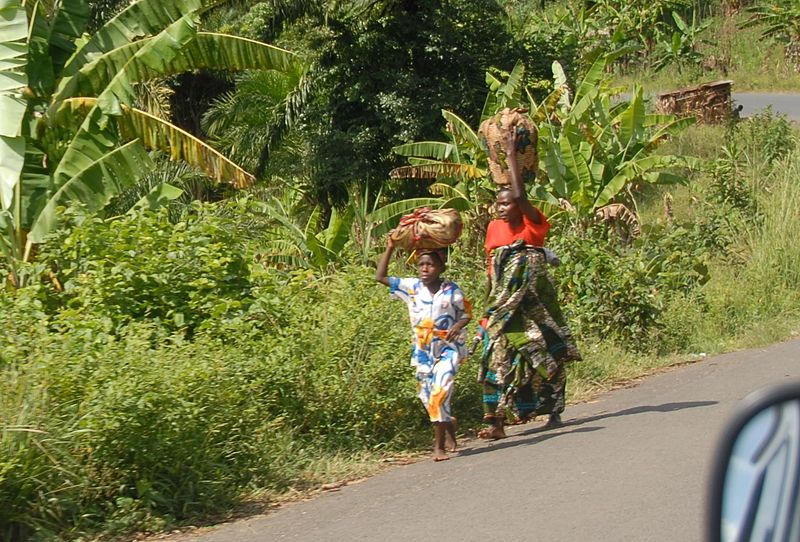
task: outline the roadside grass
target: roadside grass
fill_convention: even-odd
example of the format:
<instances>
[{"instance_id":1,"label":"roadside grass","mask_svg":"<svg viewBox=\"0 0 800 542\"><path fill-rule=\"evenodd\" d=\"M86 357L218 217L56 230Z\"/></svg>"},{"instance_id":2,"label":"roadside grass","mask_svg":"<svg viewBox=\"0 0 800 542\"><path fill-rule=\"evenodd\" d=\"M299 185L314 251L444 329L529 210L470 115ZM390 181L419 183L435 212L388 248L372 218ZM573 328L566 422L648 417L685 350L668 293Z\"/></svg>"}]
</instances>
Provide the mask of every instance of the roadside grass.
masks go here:
<instances>
[{"instance_id":1,"label":"roadside grass","mask_svg":"<svg viewBox=\"0 0 800 542\"><path fill-rule=\"evenodd\" d=\"M674 221L687 222L722 217L730 222L728 234L737 236L727 255L720 255L708 262L710 279L694 297L673 297L663 311L660 329L653 333L651 342L661 348L640 354L614 342L595 339L581 344L585 359L571 366L569 397L570 402L586 401L601 393L674 365L702 360L707 356L748 348L753 348L797 337L800 333L800 244L795 240L800 239L800 152L797 148L782 159L767 164L756 148L749 148L742 170L759 210L759 219L747 214L731 213L705 199L712 179L707 171L694 172L689 185L665 187L646 193L638 209L643 223L664 223L662 197L665 192L672 194ZM694 155L707 160L715 159L726 140L726 127L697 125L666 145L665 152ZM748 142L740 136L740 143L746 148ZM791 137L797 138L796 128Z\"/></svg>"},{"instance_id":2,"label":"roadside grass","mask_svg":"<svg viewBox=\"0 0 800 542\"><path fill-rule=\"evenodd\" d=\"M206 525L267 510L276 504L304 498L426 456L431 438L430 427L413 392L414 381L408 363L408 323L402 305L386 303L386 291L374 284L371 269L356 266L317 283L280 284L274 291L277 300L292 299L274 327L250 328L249 321L232 323L228 333L194 337L193 342L172 338L154 344L148 324L132 325L124 335L108 336L87 316L78 328L53 334L35 299L18 298L0 307L0 324L20 332L0 338L0 502L11 503L0 510L0 538L83 540L131 539L131 532L154 532L186 525ZM785 147L787 134L778 124L753 124L736 132L745 157L732 163L745 181L757 213L733 212L706 199L715 177L709 169L695 173L689 186L672 187L675 221L729 220L734 247L709 257L709 282L691 293L669 297L647 343L640 348L604 337L580 337L584 360L569 366L568 403L574 404L677 365L694 362L711 355L778 342L797 335L800 330L800 168L800 150L770 161L759 154L770 140ZM476 357L459 372L454 408L463 435L471 435L482 419ZM692 154L714 162L730 134L725 127L695 127L670 143L670 152ZM476 298L485 279L479 256L455 253L448 274ZM660 191L652 191L639 207L645 225L664 221Z\"/></svg>"},{"instance_id":3,"label":"roadside grass","mask_svg":"<svg viewBox=\"0 0 800 542\"><path fill-rule=\"evenodd\" d=\"M757 27L743 29L738 27L748 18L741 13L730 17L716 16L703 37L711 43L700 45L699 49L705 60L696 65L671 65L659 72L653 73L651 69L641 68L617 75L616 82L628 89L635 83L641 84L648 96L702 83L724 80L733 80L732 92L800 92L800 73L795 72L784 57L784 46L770 38L761 37L762 30Z\"/></svg>"}]
</instances>

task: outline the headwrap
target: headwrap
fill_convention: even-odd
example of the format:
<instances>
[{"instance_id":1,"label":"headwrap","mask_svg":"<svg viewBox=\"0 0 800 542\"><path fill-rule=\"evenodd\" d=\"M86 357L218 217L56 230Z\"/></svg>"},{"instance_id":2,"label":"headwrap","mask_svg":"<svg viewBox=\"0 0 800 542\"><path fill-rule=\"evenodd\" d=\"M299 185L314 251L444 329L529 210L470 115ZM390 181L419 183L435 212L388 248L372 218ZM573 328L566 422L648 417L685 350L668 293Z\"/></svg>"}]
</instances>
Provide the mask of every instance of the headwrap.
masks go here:
<instances>
[{"instance_id":1,"label":"headwrap","mask_svg":"<svg viewBox=\"0 0 800 542\"><path fill-rule=\"evenodd\" d=\"M420 249L415 249L411 254L409 258L409 262L416 263L421 256L426 255L430 255L434 256L439 259L442 265L446 265L447 260L448 256L448 248L424 248Z\"/></svg>"}]
</instances>

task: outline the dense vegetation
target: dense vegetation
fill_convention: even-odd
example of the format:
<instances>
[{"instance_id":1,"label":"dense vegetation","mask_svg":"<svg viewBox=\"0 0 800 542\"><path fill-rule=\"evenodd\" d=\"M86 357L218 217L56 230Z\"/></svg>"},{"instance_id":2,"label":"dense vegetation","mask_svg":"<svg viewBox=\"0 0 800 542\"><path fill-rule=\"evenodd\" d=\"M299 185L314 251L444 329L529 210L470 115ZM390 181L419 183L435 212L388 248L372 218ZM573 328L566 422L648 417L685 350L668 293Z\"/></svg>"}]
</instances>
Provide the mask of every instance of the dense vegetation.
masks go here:
<instances>
[{"instance_id":1,"label":"dense vegetation","mask_svg":"<svg viewBox=\"0 0 800 542\"><path fill-rule=\"evenodd\" d=\"M371 279L384 235L404 212L422 205L458 207L466 220L465 234L452 251L447 271L481 308L485 285L481 244L493 191L475 131L480 120L503 106L525 106L540 125L541 176L530 192L555 225L547 241L564 262L553 273L586 359L571 367L569 392L573 401L674 362L796 335L800 321L800 150L796 126L769 111L719 127L649 113L647 95L664 75L681 82L741 73L747 86L761 84L735 35L763 34L773 67L797 83L798 14L789 0L617 2L378 1L225 3L196 0L36 4L11 1L0 8L7 22L0 33L0 108L12 122L3 123L0 178L1 325L0 348L0 540L92 539L163 529L224 513L245 500L264 502L374 470L380 458L417 451L430 429L412 392L406 316ZM467 363L459 376L455 409L465 430L480 422L480 402L475 363ZM413 273L398 259L394 273Z\"/></svg>"}]
</instances>

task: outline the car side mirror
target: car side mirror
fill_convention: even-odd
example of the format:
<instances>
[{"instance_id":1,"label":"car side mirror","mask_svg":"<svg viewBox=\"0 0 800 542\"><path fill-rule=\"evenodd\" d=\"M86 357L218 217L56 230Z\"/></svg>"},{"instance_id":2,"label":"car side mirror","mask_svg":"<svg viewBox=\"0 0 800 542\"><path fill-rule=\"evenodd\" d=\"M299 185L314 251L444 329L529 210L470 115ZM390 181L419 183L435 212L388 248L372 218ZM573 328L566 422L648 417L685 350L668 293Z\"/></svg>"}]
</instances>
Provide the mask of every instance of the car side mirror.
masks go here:
<instances>
[{"instance_id":1,"label":"car side mirror","mask_svg":"<svg viewBox=\"0 0 800 542\"><path fill-rule=\"evenodd\" d=\"M794 542L800 540L800 381L762 389L751 394L741 402L725 429L714 460L709 500L709 515L707 521L708 540L712 542Z\"/></svg>"}]
</instances>

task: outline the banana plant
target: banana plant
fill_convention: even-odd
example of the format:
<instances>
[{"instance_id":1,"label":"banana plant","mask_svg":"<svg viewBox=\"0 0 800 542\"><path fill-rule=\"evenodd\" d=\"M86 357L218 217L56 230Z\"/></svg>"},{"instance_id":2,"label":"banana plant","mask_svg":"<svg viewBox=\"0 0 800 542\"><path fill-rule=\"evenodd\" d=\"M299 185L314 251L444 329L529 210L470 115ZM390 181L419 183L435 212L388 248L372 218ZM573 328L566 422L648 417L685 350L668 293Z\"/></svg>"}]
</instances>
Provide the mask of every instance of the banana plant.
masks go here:
<instances>
[{"instance_id":1,"label":"banana plant","mask_svg":"<svg viewBox=\"0 0 800 542\"><path fill-rule=\"evenodd\" d=\"M16 262L30 260L33 248L57 225L57 208L77 200L90 212L100 211L114 195L137 182L154 167L148 150L166 151L172 160L182 160L203 171L210 179L240 187L253 183L252 175L203 142L164 119L135 108L136 85L194 69L275 70L287 73L302 73L303 63L293 53L267 44L223 34L201 32L198 27L200 13L222 2L218 0L136 0L90 35L84 33L91 11L85 0L63 0L52 7L50 2L5 0L0 5L4 22L0 35L0 112L5 114L0 140L0 248L13 278Z\"/></svg>"},{"instance_id":2,"label":"banana plant","mask_svg":"<svg viewBox=\"0 0 800 542\"><path fill-rule=\"evenodd\" d=\"M260 247L260 261L268 267L313 269L324 272L343 260L344 249L350 237L349 233L355 213L351 207L341 212L334 208L331 212L327 225L320 230L322 210L320 206L316 206L304 223L300 223L282 206L272 207L270 214L277 222L277 227L271 230L269 237Z\"/></svg>"},{"instance_id":3,"label":"banana plant","mask_svg":"<svg viewBox=\"0 0 800 542\"><path fill-rule=\"evenodd\" d=\"M610 87L606 76L608 63L629 52L632 48L620 48L612 53L597 55L580 84L571 92L563 68L555 61L553 65L554 90L538 104L522 85L524 69L519 63L504 81L487 72L488 94L481 121L504 107L525 107L539 130L540 175L529 189L534 199L556 207L564 199L580 216L591 217L597 209L612 202L634 184L665 184L685 182L685 178L674 172L683 168L696 167L698 162L690 157L653 154L657 147L695 122L695 118L685 118L647 113L642 88L635 85L629 101L615 99L623 90ZM467 123L450 112L444 111L450 141L413 143L396 147L393 152L408 157L409 165L393 170L391 176L397 178L426 178L438 180L430 189L444 196L464 198L466 208L481 209L492 192L493 185L488 179L487 157L480 145L476 134Z\"/></svg>"},{"instance_id":4,"label":"banana plant","mask_svg":"<svg viewBox=\"0 0 800 542\"><path fill-rule=\"evenodd\" d=\"M580 215L590 216L599 208L612 202L634 184L669 184L686 182L685 178L675 172L683 168L697 167L698 161L690 157L653 154L657 147L695 122L694 118L678 118L668 115L647 114L641 86L635 85L629 101L613 101L620 91L609 87L605 74L612 55L605 55L597 58L569 102L558 105L554 121L552 116L545 116L539 126L540 159L547 174L546 189L554 196L568 200Z\"/></svg>"},{"instance_id":5,"label":"banana plant","mask_svg":"<svg viewBox=\"0 0 800 542\"><path fill-rule=\"evenodd\" d=\"M760 27L762 37L773 39L777 42L785 45L784 56L796 72L800 72L800 4L794 0L770 0L757 3L747 8L749 16L747 20L741 24L739 28Z\"/></svg>"},{"instance_id":6,"label":"banana plant","mask_svg":"<svg viewBox=\"0 0 800 542\"><path fill-rule=\"evenodd\" d=\"M486 151L482 146L476 131L464 120L450 111L443 110L442 114L446 122L446 131L450 138L448 142L425 141L396 146L393 150L398 155L407 157L409 164L390 171L391 178L413 178L434 179L438 181L429 187L431 192L443 199L443 206L469 211L474 210L482 212L491 201L496 187L490 179ZM486 83L489 89L480 118L481 122L505 107L527 109L535 122L541 122L551 114L564 94L565 85L561 84L538 104L523 83L525 70L522 62L517 62L505 81L491 72L486 73ZM549 194L539 191L534 186L535 198L556 202ZM561 76L566 81L562 71Z\"/></svg>"},{"instance_id":7,"label":"banana plant","mask_svg":"<svg viewBox=\"0 0 800 542\"><path fill-rule=\"evenodd\" d=\"M369 193L365 192L362 197L355 198L351 194L351 205L356 211L356 218L353 229L353 240L358 243L362 264L367 265L374 261L375 251L375 244L378 238L386 234L397 225L403 216L423 207L435 208L452 207L452 202L437 197L431 198L414 198L385 203L379 192L370 205Z\"/></svg>"},{"instance_id":8,"label":"banana plant","mask_svg":"<svg viewBox=\"0 0 800 542\"><path fill-rule=\"evenodd\" d=\"M675 27L669 40L660 42L657 58L653 65L654 71L659 71L671 64L675 64L680 74L682 66L696 64L701 60L703 55L698 49L700 44L713 44L711 41L701 38L701 34L711 25L712 21L699 22L696 11L692 13L691 23L687 23L678 12L672 11L672 17L675 23Z\"/></svg>"},{"instance_id":9,"label":"banana plant","mask_svg":"<svg viewBox=\"0 0 800 542\"><path fill-rule=\"evenodd\" d=\"M379 192L374 198L366 191L361 193L351 189L349 204L341 210L333 208L327 222L323 221L322 206L316 205L309 211L305 206L305 200L302 190L289 189L279 197L272 197L264 204L263 213L272 220L273 226L266 234L266 241L259 246L259 259L264 266L288 269L308 269L323 273L347 260L348 250L355 246L364 265L372 260L375 241L397 224L403 215L421 207L442 207L442 201L438 198L415 198L393 202L383 205Z\"/></svg>"}]
</instances>

